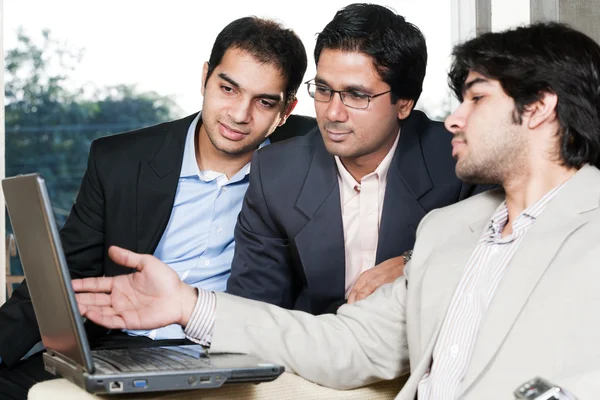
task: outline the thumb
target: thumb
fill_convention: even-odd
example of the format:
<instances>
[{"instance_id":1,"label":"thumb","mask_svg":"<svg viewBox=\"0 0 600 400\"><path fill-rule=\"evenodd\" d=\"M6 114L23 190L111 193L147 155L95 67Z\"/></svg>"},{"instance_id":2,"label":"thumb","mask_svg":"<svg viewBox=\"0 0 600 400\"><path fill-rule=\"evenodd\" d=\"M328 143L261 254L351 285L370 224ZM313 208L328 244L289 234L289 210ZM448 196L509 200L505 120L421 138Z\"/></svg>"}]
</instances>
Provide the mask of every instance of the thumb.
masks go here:
<instances>
[{"instance_id":1,"label":"thumb","mask_svg":"<svg viewBox=\"0 0 600 400\"><path fill-rule=\"evenodd\" d=\"M139 254L122 248L117 246L110 246L108 252L109 257L116 263L123 266L141 271L148 263L150 256L146 255Z\"/></svg>"}]
</instances>

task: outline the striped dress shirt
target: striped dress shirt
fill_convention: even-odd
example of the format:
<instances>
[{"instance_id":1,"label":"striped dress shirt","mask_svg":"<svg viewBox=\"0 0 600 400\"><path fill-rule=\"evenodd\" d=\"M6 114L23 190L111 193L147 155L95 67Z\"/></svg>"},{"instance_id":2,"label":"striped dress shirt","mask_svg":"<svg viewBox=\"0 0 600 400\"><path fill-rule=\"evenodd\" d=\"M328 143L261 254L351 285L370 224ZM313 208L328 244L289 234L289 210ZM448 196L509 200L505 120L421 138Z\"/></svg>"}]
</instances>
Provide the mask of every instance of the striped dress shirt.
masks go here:
<instances>
[{"instance_id":1,"label":"striped dress shirt","mask_svg":"<svg viewBox=\"0 0 600 400\"><path fill-rule=\"evenodd\" d=\"M508 221L508 209L504 201L494 214L487 229L485 230L468 262L453 296L433 351L433 357L430 369L422 378L418 387L418 400L454 400L467 371L480 326L496 290L512 258L529 229L561 187L562 183L550 191L534 204L523 211L512 223L512 233L502 238L502 232Z\"/></svg>"}]
</instances>

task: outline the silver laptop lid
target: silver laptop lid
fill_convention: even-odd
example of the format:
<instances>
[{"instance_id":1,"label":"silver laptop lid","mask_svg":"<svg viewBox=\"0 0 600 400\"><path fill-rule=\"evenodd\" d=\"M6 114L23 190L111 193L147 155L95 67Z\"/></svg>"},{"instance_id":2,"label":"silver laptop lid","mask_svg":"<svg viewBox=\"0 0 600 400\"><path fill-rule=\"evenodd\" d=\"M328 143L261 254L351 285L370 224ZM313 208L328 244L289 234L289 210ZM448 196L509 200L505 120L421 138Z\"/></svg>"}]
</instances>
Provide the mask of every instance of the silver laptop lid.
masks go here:
<instances>
[{"instance_id":1,"label":"silver laptop lid","mask_svg":"<svg viewBox=\"0 0 600 400\"><path fill-rule=\"evenodd\" d=\"M3 179L2 184L8 212L12 225L31 298L45 348L69 360L91 373L94 371L93 363L82 319L79 313L60 239L44 180L37 174L30 174Z\"/></svg>"}]
</instances>

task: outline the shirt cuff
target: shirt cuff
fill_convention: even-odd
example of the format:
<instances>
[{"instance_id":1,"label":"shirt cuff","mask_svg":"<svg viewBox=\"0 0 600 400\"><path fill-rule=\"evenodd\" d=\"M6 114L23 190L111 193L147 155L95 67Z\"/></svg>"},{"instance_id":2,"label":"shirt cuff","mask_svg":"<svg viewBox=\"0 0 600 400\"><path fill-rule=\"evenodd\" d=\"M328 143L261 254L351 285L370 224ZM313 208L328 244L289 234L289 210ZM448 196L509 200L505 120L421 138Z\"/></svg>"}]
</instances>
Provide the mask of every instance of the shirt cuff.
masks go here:
<instances>
[{"instance_id":1,"label":"shirt cuff","mask_svg":"<svg viewBox=\"0 0 600 400\"><path fill-rule=\"evenodd\" d=\"M205 346L210 346L214 326L216 310L216 296L214 292L202 289L198 289L198 299L188 323L184 331L185 336L190 340Z\"/></svg>"}]
</instances>

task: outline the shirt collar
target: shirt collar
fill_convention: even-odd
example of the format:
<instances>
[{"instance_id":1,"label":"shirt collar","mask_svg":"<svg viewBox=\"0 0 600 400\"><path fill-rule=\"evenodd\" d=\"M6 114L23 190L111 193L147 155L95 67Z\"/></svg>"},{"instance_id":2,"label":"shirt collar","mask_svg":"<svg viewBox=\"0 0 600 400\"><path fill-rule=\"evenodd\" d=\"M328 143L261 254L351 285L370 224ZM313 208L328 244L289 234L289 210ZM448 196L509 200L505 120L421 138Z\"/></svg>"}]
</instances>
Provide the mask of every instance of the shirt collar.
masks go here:
<instances>
[{"instance_id":1,"label":"shirt collar","mask_svg":"<svg viewBox=\"0 0 600 400\"><path fill-rule=\"evenodd\" d=\"M201 120L201 113L198 114L191 123L188 129L186 137L183 158L181 170L180 177L186 177L199 176L200 172L196 161L195 150L195 134L196 128Z\"/></svg>"},{"instance_id":2,"label":"shirt collar","mask_svg":"<svg viewBox=\"0 0 600 400\"><path fill-rule=\"evenodd\" d=\"M195 133L199 123L201 123L201 111L190 124L186 137L180 177L198 177L203 180L208 181L215 179L222 174L217 172L208 170L204 171L200 171L196 159L196 153L195 148L196 144L195 139ZM250 163L248 163L228 181L232 182L240 180L250 173ZM268 137L260 144L259 149L271 143Z\"/></svg>"},{"instance_id":3,"label":"shirt collar","mask_svg":"<svg viewBox=\"0 0 600 400\"><path fill-rule=\"evenodd\" d=\"M379 178L380 185L385 183L387 179L387 175L399 142L400 130L393 144L393 145L384 158L377 167L376 170L362 178L366 178L375 175ZM354 190L357 185L360 185L347 170L338 155L334 156L338 171L338 173L341 178L343 185L353 190Z\"/></svg>"},{"instance_id":4,"label":"shirt collar","mask_svg":"<svg viewBox=\"0 0 600 400\"><path fill-rule=\"evenodd\" d=\"M518 232L524 227L530 225L525 222L527 220L536 220L545 209L548 204L555 196L563 186L565 183L561 183L549 191L539 200L522 211L513 223L513 231ZM505 199L498 207L496 211L491 218L489 227L484 234L484 238L488 241L500 236L508 220L508 210Z\"/></svg>"}]
</instances>

